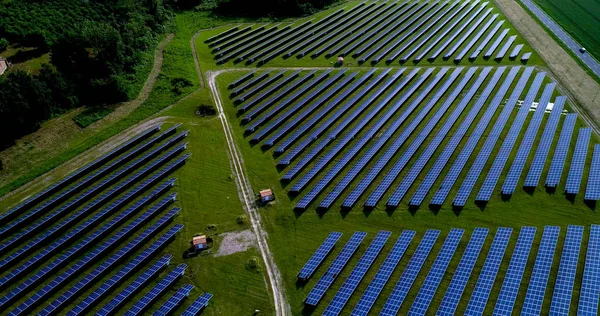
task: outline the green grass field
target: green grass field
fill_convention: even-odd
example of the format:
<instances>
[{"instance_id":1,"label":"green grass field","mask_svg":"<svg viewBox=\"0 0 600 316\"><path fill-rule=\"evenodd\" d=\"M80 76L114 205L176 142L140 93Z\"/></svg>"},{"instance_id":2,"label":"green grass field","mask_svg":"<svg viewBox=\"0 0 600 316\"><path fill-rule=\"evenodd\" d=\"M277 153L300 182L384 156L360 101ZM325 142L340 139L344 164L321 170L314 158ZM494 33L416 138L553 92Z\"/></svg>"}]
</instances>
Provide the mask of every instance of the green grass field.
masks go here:
<instances>
[{"instance_id":1,"label":"green grass field","mask_svg":"<svg viewBox=\"0 0 600 316\"><path fill-rule=\"evenodd\" d=\"M534 2L538 5L555 21L579 43L588 50L588 52L597 58L600 56L600 2L592 0L579 1L573 0L559 1L561 0L535 0Z\"/></svg>"},{"instance_id":2,"label":"green grass field","mask_svg":"<svg viewBox=\"0 0 600 316\"><path fill-rule=\"evenodd\" d=\"M251 22L239 20L219 20L200 12L185 12L177 15L178 32L174 39L165 49L165 64L148 101L124 120L80 142L17 179L0 187L0 195L8 192L128 127L149 117L166 117L165 128L177 122L184 123L180 130L190 129L187 152L193 155L173 176L179 179L171 192L178 192L178 201L173 205L183 207L174 222L184 224L184 230L161 253L173 255L170 267L161 273L160 278L181 262L189 265L186 275L150 311L154 310L181 286L189 282L196 287L184 304L184 308L205 291L215 295L203 315L251 315L254 310L261 310L261 315L274 315L273 301L258 251L254 248L225 256L203 255L192 258L182 258L191 237L203 232L214 238L216 253L226 233L247 232L250 228L246 220L242 225L237 221L244 213L231 172L225 137L218 117L199 118L194 112L200 104L213 104L210 90L201 88L197 77L190 45L195 44L202 71L228 70L216 78L227 118L233 127L235 140L243 156L247 174L254 190L273 188L277 198L275 203L261 209L263 224L267 231L269 244L282 277L288 302L294 315L321 314L378 231L389 230L393 234L342 313L348 314L357 302L403 229L416 230L415 238L375 304L373 311L379 312L427 229L440 229L440 235L400 311L402 315L406 314L441 246L450 228L463 228L465 232L431 305L439 306L474 227L486 227L490 231L456 314L463 313L487 254L497 227L512 227L513 233L484 314L491 314L521 226L537 226L537 233L521 286L522 294L531 275L544 224L561 226L561 233L545 298L551 297L567 225L586 225L583 245L587 244L589 225L600 221L597 212L583 203L582 193L571 202L562 194L567 171L565 170L556 194L548 194L541 186L529 195L520 188L533 157L531 153L514 196L508 201L501 199L498 193L506 172L501 176L492 199L483 209L472 203L482 181L475 186L466 207L459 212L450 208L450 201L474 160L502 107L495 114L442 208L433 211L425 205L415 211L409 211L407 202L426 173L421 174L398 208L390 212L382 206L392 192L388 191L376 209L367 211L358 206L347 212L340 211L341 198L325 213L316 212L314 205L302 214L292 210L298 199L288 195L290 185L281 183L280 178L287 169L277 171L273 149L263 151L260 146L251 146L225 86L255 66L232 69L233 64L216 66L203 40L231 28L231 24L201 31L195 42L191 43L192 36L199 30L230 22ZM361 230L369 233L358 250L314 312L303 308L303 300L352 233ZM296 274L331 230L345 233L333 253L307 284L297 285ZM315 59L272 60L266 67L331 67L330 61L323 58ZM586 251L582 246L571 308L576 311ZM486 174L516 114L516 109L508 121L482 173ZM173 78L186 78L194 83L181 94L174 94L171 85ZM17 194L0 202L0 209L7 209L25 196ZM350 149L348 145L310 184L315 184L332 165ZM530 113L506 166L512 162L530 118ZM460 64L464 66L497 66L496 62L485 61L479 58L473 63ZM448 135L453 134L475 101L471 101ZM352 65L347 73L358 71L362 74L368 70L368 65ZM414 157L392 185L396 187L415 161ZM535 53L527 66L545 66ZM442 176L437 180L425 201L430 199L443 180ZM514 311L521 310L525 295L518 296ZM454 66L450 63L421 63L420 66ZM256 270L250 269L247 263L256 258L260 264ZM371 185L356 205L361 205L375 185ZM336 6L313 17L320 18L341 7ZM571 142L573 150L578 127L585 125L579 120ZM547 298L541 314L547 314L551 305ZM454 160L465 143L464 138L450 161ZM456 101L441 119L442 123L456 106ZM449 141L449 136L436 151L435 158ZM520 35L517 42L525 44L524 52L531 49ZM521 63L505 59L501 65L517 65ZM367 167L371 167L386 148L388 143ZM433 116L435 108L423 119L424 123ZM552 156L557 141L555 137L548 159ZM415 117L417 111L409 116L403 127ZM424 170L429 170L436 159L431 159ZM547 114L538 133L538 139L547 120ZM548 161L541 178L543 182L549 166ZM420 156L428 140L414 155ZM511 27L511 35L517 31L505 21L504 27ZM410 144L422 126L405 143ZM590 147L600 139L594 134ZM588 154L588 165L584 171L587 176L591 159ZM283 23L300 23L305 20L295 21L287 20ZM89 290L73 303L79 303ZM401 66L394 63L392 73ZM555 90L552 99L562 94ZM450 168L450 164L442 171L443 176ZM430 135L439 131L439 123ZM466 134L471 135L475 122ZM456 86L458 80L449 88L449 92ZM137 294L133 300L141 298L142 294ZM413 100L422 87L408 101ZM560 134L561 124L555 134ZM381 174L389 170L389 164ZM363 130L354 141L364 134Z\"/></svg>"}]
</instances>

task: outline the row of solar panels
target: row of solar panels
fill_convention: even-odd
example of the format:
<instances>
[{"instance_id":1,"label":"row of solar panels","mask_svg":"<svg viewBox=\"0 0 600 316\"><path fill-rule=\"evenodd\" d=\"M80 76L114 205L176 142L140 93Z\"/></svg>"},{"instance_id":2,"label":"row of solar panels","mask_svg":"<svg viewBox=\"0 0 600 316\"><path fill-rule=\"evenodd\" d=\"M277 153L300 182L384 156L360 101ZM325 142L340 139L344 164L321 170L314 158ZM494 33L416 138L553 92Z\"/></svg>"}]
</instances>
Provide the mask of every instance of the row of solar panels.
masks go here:
<instances>
[{"instance_id":1,"label":"row of solar panels","mask_svg":"<svg viewBox=\"0 0 600 316\"><path fill-rule=\"evenodd\" d=\"M482 51L484 58L491 58L497 49L494 59L503 60L517 37L512 35L502 44L510 29L505 29L498 33L504 21L498 21L491 30L486 33L498 17L497 13L488 18L493 8L486 8L488 2L472 1L446 1L422 2L409 0L389 2L363 2L348 10L339 10L315 23L309 21L292 28L290 24L278 30L279 25L253 27L249 26L232 32L224 31L222 39L207 41L219 65L232 60L236 63L246 60L247 65L256 62L261 65L279 56L289 58L295 55L299 58L310 55L314 59L324 54L326 58L337 55L342 56L352 56L362 63L370 60L374 65L387 57L386 62L390 63L399 59L402 64L412 59L417 63L436 48L427 59L434 60L445 52L443 58L447 60L454 56L454 61L458 62L467 55L479 40L484 37L480 44L469 56L471 60L476 59ZM523 46L519 43L510 53L509 58L516 59ZM484 52L490 41L492 45Z\"/></svg>"},{"instance_id":2,"label":"row of solar panels","mask_svg":"<svg viewBox=\"0 0 600 316\"><path fill-rule=\"evenodd\" d=\"M427 68L419 75L419 67L406 74L403 68L384 81L390 69L383 70L375 79L370 80L375 71L371 70L346 89L356 74L344 78L346 70L338 71L332 79L313 89L299 89L293 83L277 89L277 101L257 102L261 113L243 118L242 123L251 123L245 130L251 136L250 142L257 143L266 138L262 145L266 149L281 140L280 146L275 150L276 154L284 154L277 163L282 168L290 166L281 177L283 181L291 181L302 175L289 190L295 194L309 190L297 203L297 208L305 209L343 173L342 178L319 204L320 208L328 209L371 163L369 171L344 199L342 207L351 208L399 153L400 157L366 200L365 207L375 207L412 160L417 159L387 202L388 207L397 207L446 139L451 137L408 204L419 207L474 123L479 119L431 201L431 205L442 205L471 158L498 109L502 109L453 201L453 206L464 206L517 106L533 74L533 67L525 68L518 79L521 68L499 67L488 81L493 67L483 68L476 77L477 68L457 67L448 76L449 68L443 68L434 74L435 69ZM540 141L535 143L543 119L556 85L551 83L544 88L501 190L502 195L512 195L521 177L530 153L538 146L524 184L525 189L537 187L563 113L565 97L556 97ZM537 96L546 74L541 72L536 74L509 130L475 200L480 203L489 201L528 116L530 108ZM577 114L567 114L545 183L547 189L555 188L560 183ZM569 170L566 193L578 194L585 164L590 130L584 127ZM596 158L592 160L585 200L596 200L600 198L594 191L597 175ZM472 101L476 101L453 134L449 133ZM249 81L254 90L268 89L271 83ZM333 71L325 71L307 84L314 86ZM419 158L414 156L430 140ZM242 80L251 80L256 74L242 76ZM374 157L379 154L380 158L373 164ZM335 161L333 168L323 171ZM323 173L318 182L309 186ZM487 79L487 85L478 93ZM447 113L458 100L451 113ZM431 112L437 107L432 117Z\"/></svg>"},{"instance_id":3,"label":"row of solar panels","mask_svg":"<svg viewBox=\"0 0 600 316\"><path fill-rule=\"evenodd\" d=\"M22 301L9 315L27 314L41 305L52 295L58 292L62 294L47 305L39 314L54 314L62 310L85 290L95 286L101 278L127 259L127 264L70 311L68 315L85 314L94 306L163 249L181 229L183 225L176 225L131 260L129 256L154 237L173 220L179 209L175 208L163 216L153 225L147 228L106 260L101 260L165 209L175 200L176 194L167 195L141 215L135 217L142 209L161 197L174 185L175 179L162 180L186 162L189 154L177 157L186 148L185 144L178 145L187 135L187 131L174 135L178 124L157 136L143 140L158 129L154 127L125 144L143 143L129 151L122 150L122 155L116 155L114 161L105 166L95 163L94 168L115 170L104 178L100 177L92 188L79 195L72 194L74 186L84 189L87 183L85 179L57 194L64 195L67 202L48 215L33 223L28 219L42 214L39 208L25 214L6 225L13 228L17 222L27 226L2 244L2 249L8 254L0 262L0 271L8 271L0 280L0 288L9 292L0 299L0 306L7 310L14 302ZM128 295L119 295L120 301L113 301L103 308L107 313L129 300L134 293L158 274L159 270L142 275L133 284L138 287L130 291ZM159 309L158 314L172 310L189 294L190 288L185 286L186 291L179 291ZM194 315L204 308L212 295L206 294L190 307L189 314ZM105 220L126 205L130 206L105 223ZM72 279L84 277L67 289L63 289ZM27 237L34 236L47 227L44 232L23 245ZM119 169L116 162L132 161ZM90 272L86 270L97 262L103 262ZM46 285L36 291L37 286L49 279ZM18 262L32 253L32 257L24 262ZM20 245L22 247L11 253L7 251ZM30 277L25 274L35 269ZM23 300L21 299L28 294L34 294ZM116 200L107 205L106 204L118 196ZM90 202L74 203L81 200ZM83 174L78 170L73 174Z\"/></svg>"},{"instance_id":4,"label":"row of solar panels","mask_svg":"<svg viewBox=\"0 0 600 316\"><path fill-rule=\"evenodd\" d=\"M551 274L561 227L546 226L543 232L529 282L525 283L526 291L521 285L536 232L536 227L522 227L512 253L493 311L493 315L509 315L513 313L517 296L524 297L521 315L541 315L545 297L550 301L550 315L569 315L576 278L584 227L570 225L567 229L556 276ZM476 228L473 232L443 297L437 308L437 315L455 315L458 303L469 301L463 314L474 315L483 315L512 234L512 229L502 227L497 230L476 281L473 272L488 234L488 228ZM350 315L368 315L405 253L415 235L415 231L403 231L368 285L361 282L381 252L392 233L381 230L366 249L324 311L322 315L340 315L358 286L362 284L366 287L361 297L351 311ZM465 231L454 227L448 234L425 278L412 303L408 315L424 315L437 307L431 305L441 283ZM385 302L379 315L396 315L410 292L440 234L439 230L427 230ZM579 315L597 315L600 296L600 255L600 225L591 225L581 283L577 311ZM314 307L322 301L328 290L356 252L367 233L355 232L313 287L304 301L306 305ZM299 272L298 277L301 282L307 282L333 250L342 233L332 232ZM470 298L463 297L464 289L471 279L475 283ZM546 292L551 275L555 281L551 300Z\"/></svg>"}]
</instances>

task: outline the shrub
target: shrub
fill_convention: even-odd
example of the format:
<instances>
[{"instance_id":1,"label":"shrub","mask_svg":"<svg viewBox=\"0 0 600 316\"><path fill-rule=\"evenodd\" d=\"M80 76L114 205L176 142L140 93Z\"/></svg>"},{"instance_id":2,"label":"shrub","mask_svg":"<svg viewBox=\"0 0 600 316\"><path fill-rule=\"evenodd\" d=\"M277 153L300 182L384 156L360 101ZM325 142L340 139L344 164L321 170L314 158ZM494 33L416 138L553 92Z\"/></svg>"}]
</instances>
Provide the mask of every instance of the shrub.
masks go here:
<instances>
[{"instance_id":1,"label":"shrub","mask_svg":"<svg viewBox=\"0 0 600 316\"><path fill-rule=\"evenodd\" d=\"M0 38L0 52L3 51L4 51L8 48L9 42L4 38Z\"/></svg>"}]
</instances>

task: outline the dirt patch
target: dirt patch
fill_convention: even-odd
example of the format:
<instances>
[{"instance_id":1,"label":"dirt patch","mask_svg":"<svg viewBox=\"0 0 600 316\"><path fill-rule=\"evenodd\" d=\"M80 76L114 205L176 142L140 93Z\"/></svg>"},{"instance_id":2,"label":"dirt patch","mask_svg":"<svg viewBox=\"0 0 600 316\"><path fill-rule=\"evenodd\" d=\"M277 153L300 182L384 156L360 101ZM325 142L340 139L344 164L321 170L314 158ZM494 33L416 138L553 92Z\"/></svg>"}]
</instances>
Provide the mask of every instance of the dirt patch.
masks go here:
<instances>
[{"instance_id":1,"label":"dirt patch","mask_svg":"<svg viewBox=\"0 0 600 316\"><path fill-rule=\"evenodd\" d=\"M221 235L222 239L220 243L218 251L214 255L218 257L221 256L225 256L240 252L243 252L254 246L256 242L255 238L255 234L250 230L243 230L245 231L225 233Z\"/></svg>"},{"instance_id":2,"label":"dirt patch","mask_svg":"<svg viewBox=\"0 0 600 316\"><path fill-rule=\"evenodd\" d=\"M504 14L545 61L548 65L552 77L557 79L568 91L565 91L573 101L577 101L582 108L584 113L581 113L586 122L598 132L598 128L596 122L600 122L600 106L597 105L600 101L600 86L538 23L533 17L514 0L494 0Z\"/></svg>"}]
</instances>

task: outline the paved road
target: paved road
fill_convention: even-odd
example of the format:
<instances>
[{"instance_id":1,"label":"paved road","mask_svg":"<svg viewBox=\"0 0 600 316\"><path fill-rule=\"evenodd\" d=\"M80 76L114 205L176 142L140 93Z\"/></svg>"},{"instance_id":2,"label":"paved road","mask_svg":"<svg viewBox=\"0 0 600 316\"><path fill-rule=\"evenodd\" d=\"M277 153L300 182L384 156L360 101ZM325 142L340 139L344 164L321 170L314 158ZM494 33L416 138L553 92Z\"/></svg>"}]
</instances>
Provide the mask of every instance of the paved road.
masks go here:
<instances>
[{"instance_id":1,"label":"paved road","mask_svg":"<svg viewBox=\"0 0 600 316\"><path fill-rule=\"evenodd\" d=\"M579 50L581 45L572 38L555 22L541 9L531 0L521 0L523 4L527 6L529 10L533 12L542 23L549 29L576 55L596 74L596 76L600 77L600 63L593 58L589 53L581 53Z\"/></svg>"}]
</instances>

